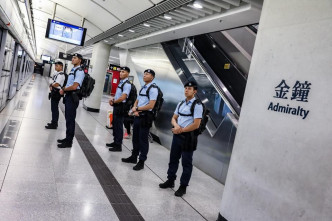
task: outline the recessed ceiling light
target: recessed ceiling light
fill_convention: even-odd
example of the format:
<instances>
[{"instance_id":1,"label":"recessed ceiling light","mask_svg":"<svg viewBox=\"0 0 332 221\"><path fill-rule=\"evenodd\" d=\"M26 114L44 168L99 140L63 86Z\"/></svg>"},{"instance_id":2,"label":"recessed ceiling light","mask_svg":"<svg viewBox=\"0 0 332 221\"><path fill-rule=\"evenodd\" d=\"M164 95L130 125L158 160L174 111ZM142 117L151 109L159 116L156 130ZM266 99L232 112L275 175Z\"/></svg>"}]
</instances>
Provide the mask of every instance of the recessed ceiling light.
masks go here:
<instances>
[{"instance_id":1,"label":"recessed ceiling light","mask_svg":"<svg viewBox=\"0 0 332 221\"><path fill-rule=\"evenodd\" d=\"M105 40L103 41L107 42L109 41Z\"/></svg>"},{"instance_id":2,"label":"recessed ceiling light","mask_svg":"<svg viewBox=\"0 0 332 221\"><path fill-rule=\"evenodd\" d=\"M216 45L214 44L211 46L214 48L216 48Z\"/></svg>"},{"instance_id":3,"label":"recessed ceiling light","mask_svg":"<svg viewBox=\"0 0 332 221\"><path fill-rule=\"evenodd\" d=\"M196 2L193 4L194 7L198 9L202 9L203 7L200 3Z\"/></svg>"},{"instance_id":4,"label":"recessed ceiling light","mask_svg":"<svg viewBox=\"0 0 332 221\"><path fill-rule=\"evenodd\" d=\"M117 35L120 37L124 37L124 35L120 34Z\"/></svg>"},{"instance_id":5,"label":"recessed ceiling light","mask_svg":"<svg viewBox=\"0 0 332 221\"><path fill-rule=\"evenodd\" d=\"M142 24L147 27L150 27L150 25L146 23Z\"/></svg>"},{"instance_id":6,"label":"recessed ceiling light","mask_svg":"<svg viewBox=\"0 0 332 221\"><path fill-rule=\"evenodd\" d=\"M173 18L171 16L165 15L164 14L164 18L168 20L171 20Z\"/></svg>"},{"instance_id":7,"label":"recessed ceiling light","mask_svg":"<svg viewBox=\"0 0 332 221\"><path fill-rule=\"evenodd\" d=\"M131 29L129 29L129 33L130 32L134 33L135 31Z\"/></svg>"}]
</instances>

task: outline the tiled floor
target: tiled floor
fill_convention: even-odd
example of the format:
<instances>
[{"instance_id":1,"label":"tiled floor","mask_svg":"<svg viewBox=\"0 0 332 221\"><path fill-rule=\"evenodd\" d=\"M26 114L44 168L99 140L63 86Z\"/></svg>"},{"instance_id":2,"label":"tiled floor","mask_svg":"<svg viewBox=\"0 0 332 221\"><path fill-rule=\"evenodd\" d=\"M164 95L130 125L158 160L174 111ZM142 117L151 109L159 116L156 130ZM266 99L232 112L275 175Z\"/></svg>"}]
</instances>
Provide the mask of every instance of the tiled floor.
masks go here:
<instances>
[{"instance_id":1,"label":"tiled floor","mask_svg":"<svg viewBox=\"0 0 332 221\"><path fill-rule=\"evenodd\" d=\"M65 136L65 123L63 115L60 111L60 122L57 130L47 130L43 127L51 120L50 103L47 97L47 80L38 75L31 86L26 84L0 114L0 132L8 121L13 119L19 121L19 131L14 148L0 148L0 220L119 220L76 139L71 149L57 149L56 140ZM104 144L112 141L112 131L105 128L107 112L110 108L107 95L103 97L100 113L93 113L85 111L82 107L82 102L78 110L76 121L124 190L145 220L216 220L223 191L223 185L202 172L195 168L187 193L183 198L174 197L174 190L161 190L158 186L166 177L169 155L169 150L155 143L150 144L150 150L146 164L145 169L137 172L132 169L133 165L123 164L120 158L129 156L132 147L131 140L124 140L123 152L117 153L110 153ZM183 172L180 165L179 173ZM177 181L175 189L179 186Z\"/></svg>"}]
</instances>

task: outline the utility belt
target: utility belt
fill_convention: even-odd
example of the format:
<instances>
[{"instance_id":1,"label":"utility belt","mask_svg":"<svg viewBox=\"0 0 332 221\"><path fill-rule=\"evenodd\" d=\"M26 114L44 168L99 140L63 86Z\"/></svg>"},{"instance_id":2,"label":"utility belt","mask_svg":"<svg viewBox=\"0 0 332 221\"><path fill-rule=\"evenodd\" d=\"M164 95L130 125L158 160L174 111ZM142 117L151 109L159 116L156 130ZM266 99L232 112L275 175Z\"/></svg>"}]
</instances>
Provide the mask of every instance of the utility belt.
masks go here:
<instances>
[{"instance_id":1,"label":"utility belt","mask_svg":"<svg viewBox=\"0 0 332 221\"><path fill-rule=\"evenodd\" d=\"M114 103L113 106L113 115L121 116L125 115L124 108L124 103L122 102L120 103Z\"/></svg>"},{"instance_id":2,"label":"utility belt","mask_svg":"<svg viewBox=\"0 0 332 221\"><path fill-rule=\"evenodd\" d=\"M154 116L152 111L141 111L140 113L139 111L140 125L142 127L146 127L150 128L152 127L153 119L154 121Z\"/></svg>"},{"instance_id":3,"label":"utility belt","mask_svg":"<svg viewBox=\"0 0 332 221\"><path fill-rule=\"evenodd\" d=\"M80 101L81 99L79 95L78 96L79 90L74 90L72 91L66 91L65 93L64 102L65 104L65 100L69 97L70 97L72 98L74 103L79 103L79 99Z\"/></svg>"},{"instance_id":4,"label":"utility belt","mask_svg":"<svg viewBox=\"0 0 332 221\"><path fill-rule=\"evenodd\" d=\"M193 131L189 132L184 132L180 134L176 134L173 136L178 136L183 140L182 145L182 151L195 151L197 149L198 137L195 133L196 132Z\"/></svg>"},{"instance_id":5,"label":"utility belt","mask_svg":"<svg viewBox=\"0 0 332 221\"><path fill-rule=\"evenodd\" d=\"M60 100L62 96L59 92L60 90L60 89L52 87L52 89L50 93L49 94L49 99L58 99Z\"/></svg>"}]
</instances>

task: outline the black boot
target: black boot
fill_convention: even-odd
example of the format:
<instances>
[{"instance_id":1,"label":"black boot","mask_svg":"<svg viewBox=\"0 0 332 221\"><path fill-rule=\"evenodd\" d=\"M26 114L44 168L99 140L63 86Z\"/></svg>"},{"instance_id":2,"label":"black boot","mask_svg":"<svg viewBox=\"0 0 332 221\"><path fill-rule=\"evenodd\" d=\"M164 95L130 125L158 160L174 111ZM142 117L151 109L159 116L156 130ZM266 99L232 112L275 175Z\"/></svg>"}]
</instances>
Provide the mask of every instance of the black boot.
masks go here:
<instances>
[{"instance_id":1,"label":"black boot","mask_svg":"<svg viewBox=\"0 0 332 221\"><path fill-rule=\"evenodd\" d=\"M106 146L109 147L115 147L117 145L113 142L111 143L107 143Z\"/></svg>"},{"instance_id":2,"label":"black boot","mask_svg":"<svg viewBox=\"0 0 332 221\"><path fill-rule=\"evenodd\" d=\"M185 193L186 195L186 187L188 186L184 186L180 185L179 189L176 191L174 195L178 197L182 197Z\"/></svg>"},{"instance_id":3,"label":"black boot","mask_svg":"<svg viewBox=\"0 0 332 221\"><path fill-rule=\"evenodd\" d=\"M67 142L67 138L63 138L65 139L58 139L57 142L59 143L63 143Z\"/></svg>"},{"instance_id":4,"label":"black boot","mask_svg":"<svg viewBox=\"0 0 332 221\"><path fill-rule=\"evenodd\" d=\"M159 187L163 189L169 188L173 188L174 186L174 180L169 180L169 178L166 182L159 184Z\"/></svg>"},{"instance_id":5,"label":"black boot","mask_svg":"<svg viewBox=\"0 0 332 221\"><path fill-rule=\"evenodd\" d=\"M64 142L60 144L57 145L59 149L60 148L71 148L72 146L72 142L67 141L65 142Z\"/></svg>"},{"instance_id":6,"label":"black boot","mask_svg":"<svg viewBox=\"0 0 332 221\"><path fill-rule=\"evenodd\" d=\"M138 171L142 169L144 169L144 161L139 160L139 161L133 168L133 170Z\"/></svg>"},{"instance_id":7,"label":"black boot","mask_svg":"<svg viewBox=\"0 0 332 221\"><path fill-rule=\"evenodd\" d=\"M47 129L57 129L58 125L59 124L53 124L55 123L51 124L53 123L49 124L46 126L44 127Z\"/></svg>"},{"instance_id":8,"label":"black boot","mask_svg":"<svg viewBox=\"0 0 332 221\"><path fill-rule=\"evenodd\" d=\"M121 144L117 144L113 147L108 149L110 150L108 151L115 152L121 152L122 150L122 145Z\"/></svg>"},{"instance_id":9,"label":"black boot","mask_svg":"<svg viewBox=\"0 0 332 221\"><path fill-rule=\"evenodd\" d=\"M129 163L131 163L136 164L137 162L137 156L131 155L130 157L126 158L122 158L122 162Z\"/></svg>"}]
</instances>

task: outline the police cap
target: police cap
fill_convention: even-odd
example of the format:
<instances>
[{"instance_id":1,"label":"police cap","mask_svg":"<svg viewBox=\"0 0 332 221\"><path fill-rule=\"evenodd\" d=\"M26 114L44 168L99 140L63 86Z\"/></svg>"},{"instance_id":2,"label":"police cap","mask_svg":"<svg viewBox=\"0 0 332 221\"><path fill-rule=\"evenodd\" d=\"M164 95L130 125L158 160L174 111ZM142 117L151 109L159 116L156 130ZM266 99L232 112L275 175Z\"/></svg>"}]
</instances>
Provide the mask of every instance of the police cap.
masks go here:
<instances>
[{"instance_id":1,"label":"police cap","mask_svg":"<svg viewBox=\"0 0 332 221\"><path fill-rule=\"evenodd\" d=\"M130 73L130 68L125 66L126 67L122 67L121 70L126 71L129 73Z\"/></svg>"},{"instance_id":2,"label":"police cap","mask_svg":"<svg viewBox=\"0 0 332 221\"><path fill-rule=\"evenodd\" d=\"M188 82L183 86L186 87L194 87L194 89L197 89L197 83L194 81L190 81Z\"/></svg>"},{"instance_id":3,"label":"police cap","mask_svg":"<svg viewBox=\"0 0 332 221\"><path fill-rule=\"evenodd\" d=\"M155 77L155 73L152 69L148 69L143 72L145 73L146 72L152 74L150 75L154 75L152 76Z\"/></svg>"},{"instance_id":4,"label":"police cap","mask_svg":"<svg viewBox=\"0 0 332 221\"><path fill-rule=\"evenodd\" d=\"M55 65L59 65L63 66L63 63L61 61L57 61L56 63L55 61Z\"/></svg>"},{"instance_id":5,"label":"police cap","mask_svg":"<svg viewBox=\"0 0 332 221\"><path fill-rule=\"evenodd\" d=\"M80 58L78 59L83 59L83 56L81 54L75 53L73 54L73 58L74 56Z\"/></svg>"}]
</instances>

